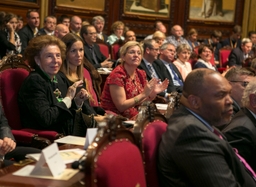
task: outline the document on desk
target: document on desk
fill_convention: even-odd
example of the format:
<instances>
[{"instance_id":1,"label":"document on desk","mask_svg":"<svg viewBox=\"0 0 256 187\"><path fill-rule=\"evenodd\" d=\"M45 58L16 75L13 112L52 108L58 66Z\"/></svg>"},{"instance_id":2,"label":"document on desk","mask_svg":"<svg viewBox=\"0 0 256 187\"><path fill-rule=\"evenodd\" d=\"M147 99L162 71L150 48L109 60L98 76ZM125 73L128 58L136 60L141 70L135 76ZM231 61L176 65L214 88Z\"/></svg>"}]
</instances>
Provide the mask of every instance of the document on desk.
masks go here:
<instances>
[{"instance_id":1,"label":"document on desk","mask_svg":"<svg viewBox=\"0 0 256 187\"><path fill-rule=\"evenodd\" d=\"M54 177L49 170L49 168L48 167L44 167L41 169L41 173L37 175L31 173L35 166L33 165L28 165L13 173L13 175L27 177L42 178L46 179L63 180L68 180L76 174L80 170L77 170L66 168L63 173L59 175Z\"/></svg>"},{"instance_id":2,"label":"document on desk","mask_svg":"<svg viewBox=\"0 0 256 187\"><path fill-rule=\"evenodd\" d=\"M85 150L76 148L77 149L72 149L60 150L59 153L65 164L68 164L78 160L81 156L85 154ZM34 159L32 160L38 161L40 157L41 154L40 153L37 153L33 154L28 154L27 153L26 158Z\"/></svg>"},{"instance_id":3,"label":"document on desk","mask_svg":"<svg viewBox=\"0 0 256 187\"><path fill-rule=\"evenodd\" d=\"M66 136L62 138L56 140L53 142L60 143L69 144L80 145L84 146L85 144L85 137L81 137L69 135L70 136Z\"/></svg>"},{"instance_id":4,"label":"document on desk","mask_svg":"<svg viewBox=\"0 0 256 187\"><path fill-rule=\"evenodd\" d=\"M167 110L168 104L165 104L157 103L155 104L157 109L160 110Z\"/></svg>"}]
</instances>

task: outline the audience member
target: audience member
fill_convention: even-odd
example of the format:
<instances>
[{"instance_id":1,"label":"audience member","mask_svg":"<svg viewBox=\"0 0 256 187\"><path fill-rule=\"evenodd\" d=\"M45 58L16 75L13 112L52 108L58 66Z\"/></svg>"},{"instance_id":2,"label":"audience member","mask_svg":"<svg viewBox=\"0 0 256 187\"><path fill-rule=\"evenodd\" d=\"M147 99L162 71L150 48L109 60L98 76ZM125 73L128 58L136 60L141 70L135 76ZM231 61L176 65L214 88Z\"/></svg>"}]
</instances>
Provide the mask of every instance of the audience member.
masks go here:
<instances>
[{"instance_id":1,"label":"audience member","mask_svg":"<svg viewBox=\"0 0 256 187\"><path fill-rule=\"evenodd\" d=\"M107 43L108 37L107 35L103 33L103 31L105 23L105 19L101 16L96 16L92 18L92 24L95 28L97 33L97 38L101 40L105 43Z\"/></svg>"},{"instance_id":2,"label":"audience member","mask_svg":"<svg viewBox=\"0 0 256 187\"><path fill-rule=\"evenodd\" d=\"M82 21L82 26L86 25L90 25L89 21L85 20Z\"/></svg>"},{"instance_id":3,"label":"audience member","mask_svg":"<svg viewBox=\"0 0 256 187\"><path fill-rule=\"evenodd\" d=\"M159 45L160 46L164 43L168 42L166 41L166 37L165 34L160 31L156 31L153 35L152 39L156 41Z\"/></svg>"},{"instance_id":4,"label":"audience member","mask_svg":"<svg viewBox=\"0 0 256 187\"><path fill-rule=\"evenodd\" d=\"M251 58L255 58L256 56L256 31L250 31L248 34L249 39L252 41L252 49L250 53Z\"/></svg>"},{"instance_id":5,"label":"audience member","mask_svg":"<svg viewBox=\"0 0 256 187\"><path fill-rule=\"evenodd\" d=\"M66 15L61 15L58 20L58 24L63 24L66 25L69 29L70 25L70 17Z\"/></svg>"},{"instance_id":6,"label":"audience member","mask_svg":"<svg viewBox=\"0 0 256 187\"><path fill-rule=\"evenodd\" d=\"M232 100L230 96L231 87L227 80L217 72L209 69L195 69L187 77L184 84L183 94L181 98L181 106L173 114L168 123L167 131L163 135L159 146L158 163L159 177L160 187L167 187L173 186L177 187L192 186L200 187L231 186L236 186L251 187L256 186L255 181L251 175L247 171L243 164L239 159L234 151L225 138L215 127L229 123L232 115Z\"/></svg>"},{"instance_id":7,"label":"audience member","mask_svg":"<svg viewBox=\"0 0 256 187\"><path fill-rule=\"evenodd\" d=\"M99 68L103 67L110 68L112 67L113 63L110 59L110 57L105 57L100 51L99 45L96 42L96 35L97 35L95 27L92 25L86 25L81 28L81 30L80 34L84 42L84 54L85 56L88 60L96 69Z\"/></svg>"},{"instance_id":8,"label":"audience member","mask_svg":"<svg viewBox=\"0 0 256 187\"><path fill-rule=\"evenodd\" d=\"M154 24L154 31L160 31L165 34L166 34L166 28L164 24L160 21L156 21ZM149 35L143 40L152 39L153 39L152 36L153 38L153 34Z\"/></svg>"},{"instance_id":9,"label":"audience member","mask_svg":"<svg viewBox=\"0 0 256 187\"><path fill-rule=\"evenodd\" d=\"M6 14L6 12L2 11L0 11L0 29L3 29L4 25L4 18Z\"/></svg>"},{"instance_id":10,"label":"audience member","mask_svg":"<svg viewBox=\"0 0 256 187\"><path fill-rule=\"evenodd\" d=\"M182 27L178 25L174 25L171 30L172 35L166 38L167 42L172 43L176 48L181 44L188 44L190 46L187 40L186 39L182 37L184 33L182 28L180 28Z\"/></svg>"},{"instance_id":11,"label":"audience member","mask_svg":"<svg viewBox=\"0 0 256 187\"><path fill-rule=\"evenodd\" d=\"M118 40L122 40L123 41L124 39L123 34L124 26L125 26L123 22L119 21L117 21L113 23L111 27L111 29L113 33L113 35L112 33L109 37L108 35L108 39L107 42L111 45L118 41Z\"/></svg>"},{"instance_id":12,"label":"audience member","mask_svg":"<svg viewBox=\"0 0 256 187\"><path fill-rule=\"evenodd\" d=\"M256 58L254 58L251 62L250 68L255 72L256 75Z\"/></svg>"},{"instance_id":13,"label":"audience member","mask_svg":"<svg viewBox=\"0 0 256 187\"><path fill-rule=\"evenodd\" d=\"M54 35L60 39L65 36L65 35L69 33L69 29L66 25L62 24L58 24L56 27L54 34Z\"/></svg>"},{"instance_id":14,"label":"audience member","mask_svg":"<svg viewBox=\"0 0 256 187\"><path fill-rule=\"evenodd\" d=\"M196 29L192 28L191 28L188 33L187 39L188 43L193 51L194 49L194 48L200 45L200 44L197 40L198 33Z\"/></svg>"},{"instance_id":15,"label":"audience member","mask_svg":"<svg viewBox=\"0 0 256 187\"><path fill-rule=\"evenodd\" d=\"M45 16L44 23L44 27L40 29L39 30L37 34L37 36L44 35L54 35L54 32L56 28L56 21L57 23L56 17L52 16L47 16L46 18Z\"/></svg>"},{"instance_id":16,"label":"audience member","mask_svg":"<svg viewBox=\"0 0 256 187\"><path fill-rule=\"evenodd\" d=\"M232 31L232 33L230 37L225 39L222 41L221 42L222 47L230 46L232 48L237 48L241 47L241 39L242 29L240 25L235 25Z\"/></svg>"},{"instance_id":17,"label":"audience member","mask_svg":"<svg viewBox=\"0 0 256 187\"><path fill-rule=\"evenodd\" d=\"M120 52L122 64L118 66L111 72L106 81L104 87L101 98L101 103L103 108L111 111L121 115L128 118L135 118L138 113L138 107L143 101L150 100L154 99L157 93L159 93L165 90L168 84L168 80L163 81L162 84L158 84L158 80L154 78L147 83L145 72L137 68L141 62L143 50L139 43L134 41L129 41L123 45Z\"/></svg>"},{"instance_id":18,"label":"audience member","mask_svg":"<svg viewBox=\"0 0 256 187\"><path fill-rule=\"evenodd\" d=\"M66 135L80 135L80 131L76 131L77 127L74 124L74 117L72 113L73 110L77 110L87 98L87 94L83 88L76 94L76 89L82 86L82 80L76 81L72 86L68 87L69 86L68 82L60 77L59 72L60 68L65 57L66 46L61 40L56 37L47 35L43 35L32 39L29 44L25 52L25 58L28 62L30 66L34 69L24 81L19 92L18 100L21 116L21 123L24 128L29 128L45 130L53 130Z\"/></svg>"},{"instance_id":19,"label":"audience member","mask_svg":"<svg viewBox=\"0 0 256 187\"><path fill-rule=\"evenodd\" d=\"M229 56L229 60L228 64L231 68L231 66L236 66L240 67L245 65L245 63L246 59L250 58L249 54L252 48L252 43L250 39L248 38L243 38L241 46L233 49L230 54Z\"/></svg>"},{"instance_id":20,"label":"audience member","mask_svg":"<svg viewBox=\"0 0 256 187\"><path fill-rule=\"evenodd\" d=\"M85 92L88 99L84 101L82 106L82 110L84 114L91 115L91 114L95 115L94 119L97 121L101 119L101 116L96 116L99 114L103 116L105 112L102 108L98 107L94 107L90 106L89 99L91 96L89 92L87 91L86 86L87 88L86 83L83 74L83 64L86 62L83 62L87 59L84 59L84 52L83 48L84 48L83 42L81 38L74 34L70 33L68 34L62 38L62 40L66 45L66 58L63 63L60 70L63 74L62 76L65 80L66 77L68 84L69 82L69 86L73 85L76 81L81 80L83 80L83 86L76 89L77 94L80 90L84 89L84 93Z\"/></svg>"},{"instance_id":21,"label":"audience member","mask_svg":"<svg viewBox=\"0 0 256 187\"><path fill-rule=\"evenodd\" d=\"M201 68L206 68L211 69L216 71L216 67L213 66L211 62L212 57L213 53L213 48L208 44L202 44L199 46L198 53L199 58L198 60L194 66L194 69Z\"/></svg>"},{"instance_id":22,"label":"audience member","mask_svg":"<svg viewBox=\"0 0 256 187\"><path fill-rule=\"evenodd\" d=\"M225 78L229 81L231 86L232 86L232 90L231 94L230 94L233 101L233 115L234 115L241 109L242 105L242 97L244 90L249 83L253 78L255 75L254 73L244 68L232 68L225 74Z\"/></svg>"},{"instance_id":23,"label":"audience member","mask_svg":"<svg viewBox=\"0 0 256 187\"><path fill-rule=\"evenodd\" d=\"M256 162L255 158L256 154L256 125L255 127L256 121L256 104L255 106L256 100L256 80L254 77L246 87L243 93L242 102L243 107L233 118L226 128L222 131L230 144L233 148L237 149L239 154L245 159L255 172L256 168ZM232 90L231 94L233 92L233 88Z\"/></svg>"},{"instance_id":24,"label":"audience member","mask_svg":"<svg viewBox=\"0 0 256 187\"><path fill-rule=\"evenodd\" d=\"M16 15L11 13L7 13L4 18L4 26L3 30L0 30L0 44L1 42L0 49L0 59L7 55L18 54L22 53L21 52L21 44L19 35L16 33L17 21L17 17Z\"/></svg>"},{"instance_id":25,"label":"audience member","mask_svg":"<svg viewBox=\"0 0 256 187\"><path fill-rule=\"evenodd\" d=\"M124 33L124 36L125 40L124 38L125 43L129 41L136 41L136 36L134 32L135 31L129 30Z\"/></svg>"},{"instance_id":26,"label":"audience member","mask_svg":"<svg viewBox=\"0 0 256 187\"><path fill-rule=\"evenodd\" d=\"M176 52L175 47L173 44L169 43L164 43L160 48L160 52L159 59L155 62L159 64L164 64L164 70L160 72L163 77L168 79L169 80L169 84L167 90L168 94L169 93L173 91L176 91L180 93L182 92L183 86L183 79L179 71L175 65L174 66L173 62L175 59Z\"/></svg>"},{"instance_id":27,"label":"audience member","mask_svg":"<svg viewBox=\"0 0 256 187\"><path fill-rule=\"evenodd\" d=\"M183 80L185 80L187 76L192 70L191 64L188 61L190 57L191 53L191 48L186 44L182 44L178 46L176 50L178 59L173 62L173 63L177 68L179 71L181 75Z\"/></svg>"},{"instance_id":28,"label":"audience member","mask_svg":"<svg viewBox=\"0 0 256 187\"><path fill-rule=\"evenodd\" d=\"M18 35L20 36L21 44L22 44L22 48L21 53L23 54L27 46L29 41L37 35L38 29L40 23L39 14L36 10L28 10L27 15L26 13L27 23L21 30L18 31Z\"/></svg>"},{"instance_id":29,"label":"audience member","mask_svg":"<svg viewBox=\"0 0 256 187\"><path fill-rule=\"evenodd\" d=\"M214 58L215 64L219 64L219 51L222 47L220 43L221 38L222 36L222 32L218 30L213 30L213 31L210 38L204 41L204 43L208 44L213 48Z\"/></svg>"},{"instance_id":30,"label":"audience member","mask_svg":"<svg viewBox=\"0 0 256 187\"><path fill-rule=\"evenodd\" d=\"M1 103L0 106L0 163L4 156L4 166L7 166L13 163L9 160L13 159L17 162L26 159L26 154L35 153L39 153L42 151L41 150L34 148L30 147L26 147L16 146L15 138L14 137L11 131L11 129L5 116L4 115L2 107Z\"/></svg>"},{"instance_id":31,"label":"audience member","mask_svg":"<svg viewBox=\"0 0 256 187\"><path fill-rule=\"evenodd\" d=\"M18 23L16 28L16 32L17 32L23 28L23 17L19 15L17 15Z\"/></svg>"},{"instance_id":32,"label":"audience member","mask_svg":"<svg viewBox=\"0 0 256 187\"><path fill-rule=\"evenodd\" d=\"M80 17L76 16L72 16L70 22L70 33L73 33L79 36L80 36L80 32L82 25L82 21Z\"/></svg>"}]
</instances>

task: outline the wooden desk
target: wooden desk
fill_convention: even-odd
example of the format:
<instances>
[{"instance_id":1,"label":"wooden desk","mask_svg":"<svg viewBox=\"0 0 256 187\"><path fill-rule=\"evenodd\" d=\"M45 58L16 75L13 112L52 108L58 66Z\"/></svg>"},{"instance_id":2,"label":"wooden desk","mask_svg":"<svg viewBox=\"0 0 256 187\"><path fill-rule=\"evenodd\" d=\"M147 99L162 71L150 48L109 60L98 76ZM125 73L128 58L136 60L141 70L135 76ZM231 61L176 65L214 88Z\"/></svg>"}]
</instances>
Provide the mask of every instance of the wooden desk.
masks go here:
<instances>
[{"instance_id":1,"label":"wooden desk","mask_svg":"<svg viewBox=\"0 0 256 187\"><path fill-rule=\"evenodd\" d=\"M16 166L13 165L0 169L0 186L11 187L41 187L45 186L52 187L86 187L83 183L84 174L83 172L79 172L73 176L70 180L64 181L66 180L56 180L44 179L28 177L15 176L11 174L23 167L19 166ZM67 149L77 148L81 148L81 146L69 145L63 145L59 147L60 150ZM68 164L66 167L71 168L71 164Z\"/></svg>"}]
</instances>

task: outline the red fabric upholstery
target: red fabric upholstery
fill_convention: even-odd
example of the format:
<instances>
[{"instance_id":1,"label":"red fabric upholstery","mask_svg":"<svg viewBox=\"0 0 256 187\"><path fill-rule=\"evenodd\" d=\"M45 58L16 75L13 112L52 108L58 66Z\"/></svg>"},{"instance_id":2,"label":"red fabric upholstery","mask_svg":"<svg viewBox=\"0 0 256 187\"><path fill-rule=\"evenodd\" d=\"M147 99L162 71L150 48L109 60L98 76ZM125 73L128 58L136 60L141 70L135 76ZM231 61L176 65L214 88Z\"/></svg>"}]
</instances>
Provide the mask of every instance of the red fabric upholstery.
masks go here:
<instances>
[{"instance_id":1,"label":"red fabric upholstery","mask_svg":"<svg viewBox=\"0 0 256 187\"><path fill-rule=\"evenodd\" d=\"M167 125L165 122L159 120L155 120L147 125L144 129L143 134L142 145L142 149L144 152L144 159L146 176L147 184L148 187L158 187L159 185L157 175L157 167L156 162L158 146L161 140L162 134L166 131Z\"/></svg>"},{"instance_id":2,"label":"red fabric upholstery","mask_svg":"<svg viewBox=\"0 0 256 187\"><path fill-rule=\"evenodd\" d=\"M99 104L98 99L93 87L92 80L90 74L86 68L85 67L83 73L85 80L86 84L86 88L89 93L90 93L91 97L89 101L91 106L99 106Z\"/></svg>"},{"instance_id":3,"label":"red fabric upholstery","mask_svg":"<svg viewBox=\"0 0 256 187\"><path fill-rule=\"evenodd\" d=\"M99 45L101 53L106 57L108 58L110 53L109 52L109 46L103 43L96 43Z\"/></svg>"},{"instance_id":4,"label":"red fabric upholstery","mask_svg":"<svg viewBox=\"0 0 256 187\"><path fill-rule=\"evenodd\" d=\"M27 144L31 143L35 135L32 133L20 130L12 130L12 134L14 135L16 142L23 144Z\"/></svg>"},{"instance_id":5,"label":"red fabric upholstery","mask_svg":"<svg viewBox=\"0 0 256 187\"><path fill-rule=\"evenodd\" d=\"M219 54L220 67L225 68L227 67L228 63L229 59L228 61L228 58L231 52L231 49L220 49Z\"/></svg>"},{"instance_id":6,"label":"red fabric upholstery","mask_svg":"<svg viewBox=\"0 0 256 187\"><path fill-rule=\"evenodd\" d=\"M119 49L121 46L121 45L117 43L112 45L111 46L111 53L112 59L117 60L118 59L118 55Z\"/></svg>"},{"instance_id":7,"label":"red fabric upholstery","mask_svg":"<svg viewBox=\"0 0 256 187\"><path fill-rule=\"evenodd\" d=\"M23 80L28 76L29 72L27 70L20 68L16 68L18 69L9 69L3 70L0 74L0 94L3 107L5 115L11 128L14 130L12 131L18 143L18 139L25 141L26 139L30 139L30 137L34 137L35 133L42 137L49 139L52 142L61 135L54 131L44 131L29 129L23 129L21 125L19 108L17 98L18 100L18 93L22 84ZM27 133L25 132L23 131L27 131Z\"/></svg>"},{"instance_id":8,"label":"red fabric upholstery","mask_svg":"<svg viewBox=\"0 0 256 187\"><path fill-rule=\"evenodd\" d=\"M134 187L138 186L142 187L146 187L146 183L144 174L144 170L141 155L139 149L133 144L129 141L123 140L115 141L107 145L105 149L101 153L96 160L95 167L95 174L97 181L97 187Z\"/></svg>"}]
</instances>

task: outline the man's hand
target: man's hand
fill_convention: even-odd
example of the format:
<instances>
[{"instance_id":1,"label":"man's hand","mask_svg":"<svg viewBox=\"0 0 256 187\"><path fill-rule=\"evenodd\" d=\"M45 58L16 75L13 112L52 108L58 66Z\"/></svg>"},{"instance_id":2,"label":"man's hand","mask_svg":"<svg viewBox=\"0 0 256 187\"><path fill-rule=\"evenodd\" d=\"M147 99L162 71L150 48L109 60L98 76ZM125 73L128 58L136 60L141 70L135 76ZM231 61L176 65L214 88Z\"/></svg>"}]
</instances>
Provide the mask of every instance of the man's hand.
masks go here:
<instances>
[{"instance_id":1,"label":"man's hand","mask_svg":"<svg viewBox=\"0 0 256 187\"><path fill-rule=\"evenodd\" d=\"M16 145L16 143L10 138L5 137L3 140L0 140L0 155L4 155L9 152L10 152L15 149Z\"/></svg>"},{"instance_id":2,"label":"man's hand","mask_svg":"<svg viewBox=\"0 0 256 187\"><path fill-rule=\"evenodd\" d=\"M109 57L106 59L104 59L106 60L101 63L101 67L110 68L112 67L113 63L114 62L110 61L110 54Z\"/></svg>"}]
</instances>

